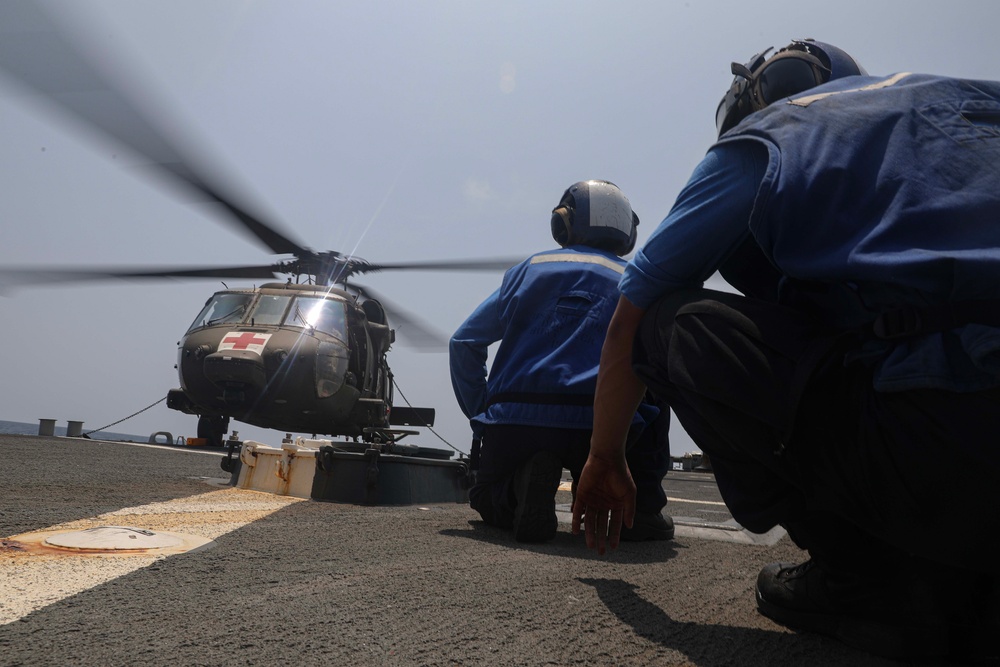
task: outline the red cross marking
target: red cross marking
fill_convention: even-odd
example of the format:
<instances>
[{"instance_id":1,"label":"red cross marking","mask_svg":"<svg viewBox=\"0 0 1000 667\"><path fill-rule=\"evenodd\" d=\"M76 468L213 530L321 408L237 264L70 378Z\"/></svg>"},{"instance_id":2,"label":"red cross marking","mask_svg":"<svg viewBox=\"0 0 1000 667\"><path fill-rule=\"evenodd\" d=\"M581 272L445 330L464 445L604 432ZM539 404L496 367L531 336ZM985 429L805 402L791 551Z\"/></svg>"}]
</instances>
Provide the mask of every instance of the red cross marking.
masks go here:
<instances>
[{"instance_id":1,"label":"red cross marking","mask_svg":"<svg viewBox=\"0 0 1000 667\"><path fill-rule=\"evenodd\" d=\"M267 342L267 338L262 338L253 333L245 332L237 336L229 335L222 340L222 344L232 344L234 350L244 350L248 349L250 345L262 345Z\"/></svg>"}]
</instances>

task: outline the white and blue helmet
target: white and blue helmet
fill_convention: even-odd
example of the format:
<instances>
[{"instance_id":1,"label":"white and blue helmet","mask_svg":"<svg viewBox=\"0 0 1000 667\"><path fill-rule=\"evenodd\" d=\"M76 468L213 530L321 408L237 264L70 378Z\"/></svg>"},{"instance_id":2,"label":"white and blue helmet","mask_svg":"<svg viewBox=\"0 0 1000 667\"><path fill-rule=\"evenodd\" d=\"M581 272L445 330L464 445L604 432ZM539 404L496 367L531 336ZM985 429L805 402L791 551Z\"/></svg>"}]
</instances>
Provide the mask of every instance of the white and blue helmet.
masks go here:
<instances>
[{"instance_id":1,"label":"white and blue helmet","mask_svg":"<svg viewBox=\"0 0 1000 667\"><path fill-rule=\"evenodd\" d=\"M585 245L610 251L619 256L624 256L633 250L636 242L636 229L640 220L632 209L629 201L615 184L604 180L589 180L575 183L566 190L557 206L552 212L551 229L554 240L562 246Z\"/></svg>"}]
</instances>

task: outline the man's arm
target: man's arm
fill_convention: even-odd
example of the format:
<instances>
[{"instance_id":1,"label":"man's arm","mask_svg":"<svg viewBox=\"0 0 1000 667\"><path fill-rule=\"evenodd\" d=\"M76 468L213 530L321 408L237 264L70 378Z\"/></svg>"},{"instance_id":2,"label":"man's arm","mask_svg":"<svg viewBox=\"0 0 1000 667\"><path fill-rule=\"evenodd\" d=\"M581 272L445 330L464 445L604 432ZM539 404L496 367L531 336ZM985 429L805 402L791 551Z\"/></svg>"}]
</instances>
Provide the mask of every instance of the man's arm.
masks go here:
<instances>
[{"instance_id":1,"label":"man's arm","mask_svg":"<svg viewBox=\"0 0 1000 667\"><path fill-rule=\"evenodd\" d=\"M613 315L602 350L594 407L594 425L590 454L581 474L573 507L573 533L579 535L581 520L585 522L586 541L589 548L596 548L601 555L605 552L605 540L610 548L617 548L622 522L631 527L634 515L636 488L627 467L625 453L627 433L635 413L645 393L645 386L632 371L632 351L634 338L645 311L622 296Z\"/></svg>"},{"instance_id":2,"label":"man's arm","mask_svg":"<svg viewBox=\"0 0 1000 667\"><path fill-rule=\"evenodd\" d=\"M471 419L485 410L487 393L487 370L488 346L503 337L503 326L497 314L499 294L498 289L479 306L459 328L449 342L449 363L453 389L460 407L465 415Z\"/></svg>"}]
</instances>

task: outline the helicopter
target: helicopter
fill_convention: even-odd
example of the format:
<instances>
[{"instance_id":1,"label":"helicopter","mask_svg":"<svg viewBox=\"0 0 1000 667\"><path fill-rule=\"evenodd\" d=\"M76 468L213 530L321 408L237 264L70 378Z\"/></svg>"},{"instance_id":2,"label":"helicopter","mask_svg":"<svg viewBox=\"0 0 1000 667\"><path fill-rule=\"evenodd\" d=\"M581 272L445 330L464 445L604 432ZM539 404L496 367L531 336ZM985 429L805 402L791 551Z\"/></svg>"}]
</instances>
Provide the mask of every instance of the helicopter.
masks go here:
<instances>
[{"instance_id":1,"label":"helicopter","mask_svg":"<svg viewBox=\"0 0 1000 667\"><path fill-rule=\"evenodd\" d=\"M178 344L177 366L181 387L167 392L167 407L199 417L197 435L209 445L222 445L231 419L270 429L350 437L366 442L390 442L402 433L391 426L434 426L434 409L393 405L393 375L386 358L396 334L380 299L359 297L366 289L351 285L350 290L329 285L270 282L253 288L235 288L218 291L209 298ZM436 338L432 332L422 331L419 336L429 342ZM410 333L416 320L404 316Z\"/></svg>"},{"instance_id":2,"label":"helicopter","mask_svg":"<svg viewBox=\"0 0 1000 667\"><path fill-rule=\"evenodd\" d=\"M120 267L48 267L0 268L0 288L117 279L234 279L267 281L250 287L228 287L209 296L177 345L178 388L167 391L167 407L198 418L198 438L210 445L223 445L231 420L280 431L342 436L369 442L389 442L403 433L392 426L433 426L434 410L393 405L393 375L386 356L396 339L395 322L417 346L442 345L445 340L400 308L353 280L356 275L391 270L504 271L522 258L376 263L334 251L316 251L299 242L277 222L253 208L220 173L191 158L154 123L35 3L8 3L0 6L0 23L10 30L0 51L0 70L61 112L149 162L151 174L201 201L218 204L227 220L283 260L252 266L130 268Z\"/></svg>"}]
</instances>

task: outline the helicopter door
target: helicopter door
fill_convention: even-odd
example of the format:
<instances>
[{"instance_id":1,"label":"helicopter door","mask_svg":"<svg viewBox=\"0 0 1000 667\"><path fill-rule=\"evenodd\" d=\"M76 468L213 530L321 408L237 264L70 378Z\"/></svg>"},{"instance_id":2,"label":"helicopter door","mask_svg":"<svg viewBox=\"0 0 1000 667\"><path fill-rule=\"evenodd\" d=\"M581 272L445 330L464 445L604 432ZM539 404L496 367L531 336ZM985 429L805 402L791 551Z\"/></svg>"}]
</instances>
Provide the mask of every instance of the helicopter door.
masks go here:
<instances>
[{"instance_id":1,"label":"helicopter door","mask_svg":"<svg viewBox=\"0 0 1000 667\"><path fill-rule=\"evenodd\" d=\"M378 372L376 348L373 345L369 331L367 327L364 328L365 348L365 354L364 358L365 366L365 375L364 390L366 394L375 393L378 383Z\"/></svg>"},{"instance_id":2,"label":"helicopter door","mask_svg":"<svg viewBox=\"0 0 1000 667\"><path fill-rule=\"evenodd\" d=\"M348 373L354 379L347 379L347 383L360 391L364 391L364 386L366 382L367 356L367 337L364 331L363 321L354 310L349 310L348 319L349 354Z\"/></svg>"}]
</instances>

